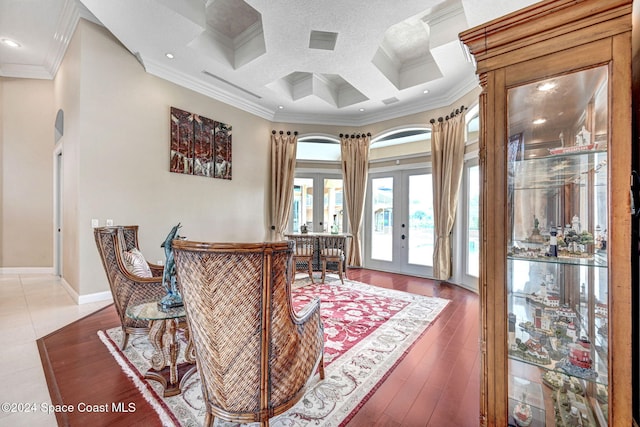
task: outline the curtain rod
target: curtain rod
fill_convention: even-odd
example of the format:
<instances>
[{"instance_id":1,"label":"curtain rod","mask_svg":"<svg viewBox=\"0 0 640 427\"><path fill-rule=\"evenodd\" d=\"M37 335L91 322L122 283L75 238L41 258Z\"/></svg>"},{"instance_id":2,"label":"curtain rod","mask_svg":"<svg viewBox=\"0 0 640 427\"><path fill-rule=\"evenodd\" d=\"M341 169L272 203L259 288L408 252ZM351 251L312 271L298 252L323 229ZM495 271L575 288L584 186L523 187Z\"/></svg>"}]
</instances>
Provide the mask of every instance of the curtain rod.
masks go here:
<instances>
[{"instance_id":1,"label":"curtain rod","mask_svg":"<svg viewBox=\"0 0 640 427\"><path fill-rule=\"evenodd\" d=\"M351 136L348 135L350 134L342 134L342 133L338 135L341 138L345 137L356 138L360 138L366 135L366 136L371 137L371 133L364 134L351 134Z\"/></svg>"},{"instance_id":2,"label":"curtain rod","mask_svg":"<svg viewBox=\"0 0 640 427\"><path fill-rule=\"evenodd\" d=\"M443 117L439 117L437 120L439 122L443 122L444 120L448 120L463 112L466 109L463 104L460 108L453 111L443 119ZM430 121L431 124L435 124L436 120L432 118Z\"/></svg>"},{"instance_id":3,"label":"curtain rod","mask_svg":"<svg viewBox=\"0 0 640 427\"><path fill-rule=\"evenodd\" d=\"M272 134L274 135L278 132L276 130L272 130ZM284 133L284 131L280 130L279 133L281 135L285 134ZM295 131L292 133L296 136L299 134L297 133L299 132ZM287 135L291 135L291 131L286 131Z\"/></svg>"}]
</instances>

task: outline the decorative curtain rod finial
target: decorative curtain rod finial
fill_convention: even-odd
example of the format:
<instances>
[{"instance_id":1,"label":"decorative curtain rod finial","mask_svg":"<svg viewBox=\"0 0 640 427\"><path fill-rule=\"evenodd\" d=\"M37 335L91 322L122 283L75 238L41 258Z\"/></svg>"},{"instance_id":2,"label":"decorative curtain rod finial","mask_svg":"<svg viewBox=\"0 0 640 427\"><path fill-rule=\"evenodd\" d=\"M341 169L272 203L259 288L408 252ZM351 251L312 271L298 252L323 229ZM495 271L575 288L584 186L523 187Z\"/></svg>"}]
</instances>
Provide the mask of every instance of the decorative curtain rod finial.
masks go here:
<instances>
[{"instance_id":1,"label":"decorative curtain rod finial","mask_svg":"<svg viewBox=\"0 0 640 427\"><path fill-rule=\"evenodd\" d=\"M440 123L455 117L459 114L463 113L466 109L464 105L463 105L458 109L453 110L450 114L445 116L444 118L442 117L438 117L437 121ZM432 125L436 123L436 119L433 118L429 121Z\"/></svg>"},{"instance_id":2,"label":"decorative curtain rod finial","mask_svg":"<svg viewBox=\"0 0 640 427\"><path fill-rule=\"evenodd\" d=\"M341 133L339 135L340 138L347 138L358 139L366 137L364 136L370 137L372 136L370 132L366 133L354 133L350 135Z\"/></svg>"},{"instance_id":3,"label":"decorative curtain rod finial","mask_svg":"<svg viewBox=\"0 0 640 427\"><path fill-rule=\"evenodd\" d=\"M291 131L287 131L286 133L289 137L290 136L292 132ZM276 135L277 131L276 130L272 130L272 134L275 135ZM285 132L281 130L279 132L280 135L284 135ZM298 131L294 131L293 133L296 137L298 135Z\"/></svg>"}]
</instances>

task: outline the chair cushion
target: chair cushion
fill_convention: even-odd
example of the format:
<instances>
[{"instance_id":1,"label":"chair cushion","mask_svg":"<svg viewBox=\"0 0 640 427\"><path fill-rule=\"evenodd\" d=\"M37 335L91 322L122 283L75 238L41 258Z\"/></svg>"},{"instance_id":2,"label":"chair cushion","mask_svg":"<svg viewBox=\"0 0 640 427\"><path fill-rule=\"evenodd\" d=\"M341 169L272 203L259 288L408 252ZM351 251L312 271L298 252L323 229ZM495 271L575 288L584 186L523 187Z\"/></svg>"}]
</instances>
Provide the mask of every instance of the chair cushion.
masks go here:
<instances>
[{"instance_id":1,"label":"chair cushion","mask_svg":"<svg viewBox=\"0 0 640 427\"><path fill-rule=\"evenodd\" d=\"M123 252L123 256L127 270L135 276L148 278L152 277L152 273L142 253L136 248L132 248L131 250Z\"/></svg>"},{"instance_id":2,"label":"chair cushion","mask_svg":"<svg viewBox=\"0 0 640 427\"><path fill-rule=\"evenodd\" d=\"M302 246L298 246L296 245L295 251L295 255L298 256L311 256L313 252L313 247L308 245Z\"/></svg>"},{"instance_id":3,"label":"chair cushion","mask_svg":"<svg viewBox=\"0 0 640 427\"><path fill-rule=\"evenodd\" d=\"M321 251L322 256L337 257L341 257L343 256L343 252L341 249L335 248L326 248Z\"/></svg>"}]
</instances>

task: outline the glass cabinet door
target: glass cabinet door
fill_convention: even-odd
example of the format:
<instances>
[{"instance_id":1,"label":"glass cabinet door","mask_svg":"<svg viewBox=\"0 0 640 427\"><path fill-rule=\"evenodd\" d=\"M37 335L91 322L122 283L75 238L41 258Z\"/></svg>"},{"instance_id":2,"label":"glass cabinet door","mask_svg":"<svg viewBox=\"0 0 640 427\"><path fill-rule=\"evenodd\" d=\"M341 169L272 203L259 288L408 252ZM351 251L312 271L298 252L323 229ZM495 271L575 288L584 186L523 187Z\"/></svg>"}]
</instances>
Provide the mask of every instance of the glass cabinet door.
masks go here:
<instances>
[{"instance_id":1,"label":"glass cabinet door","mask_svg":"<svg viewBox=\"0 0 640 427\"><path fill-rule=\"evenodd\" d=\"M507 326L509 417L511 424L520 426L607 426L608 408L608 337L607 186L607 148L609 136L608 91L609 68L605 65L547 79L508 89L507 206Z\"/></svg>"}]
</instances>

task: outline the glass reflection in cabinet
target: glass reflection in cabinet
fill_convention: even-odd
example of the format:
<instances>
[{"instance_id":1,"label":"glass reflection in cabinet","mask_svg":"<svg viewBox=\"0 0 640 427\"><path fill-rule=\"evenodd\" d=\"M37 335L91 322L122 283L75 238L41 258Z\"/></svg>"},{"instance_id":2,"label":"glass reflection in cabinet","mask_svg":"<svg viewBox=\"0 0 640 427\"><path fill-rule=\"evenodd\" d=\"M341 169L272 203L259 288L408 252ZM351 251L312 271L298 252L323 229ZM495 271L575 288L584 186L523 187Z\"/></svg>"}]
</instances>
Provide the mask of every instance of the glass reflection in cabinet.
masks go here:
<instances>
[{"instance_id":1,"label":"glass reflection in cabinet","mask_svg":"<svg viewBox=\"0 0 640 427\"><path fill-rule=\"evenodd\" d=\"M508 130L510 135L507 150L508 196L507 288L510 420L516 425L601 426L607 424L608 368L608 345L607 220L608 67L602 66L508 89Z\"/></svg>"}]
</instances>

